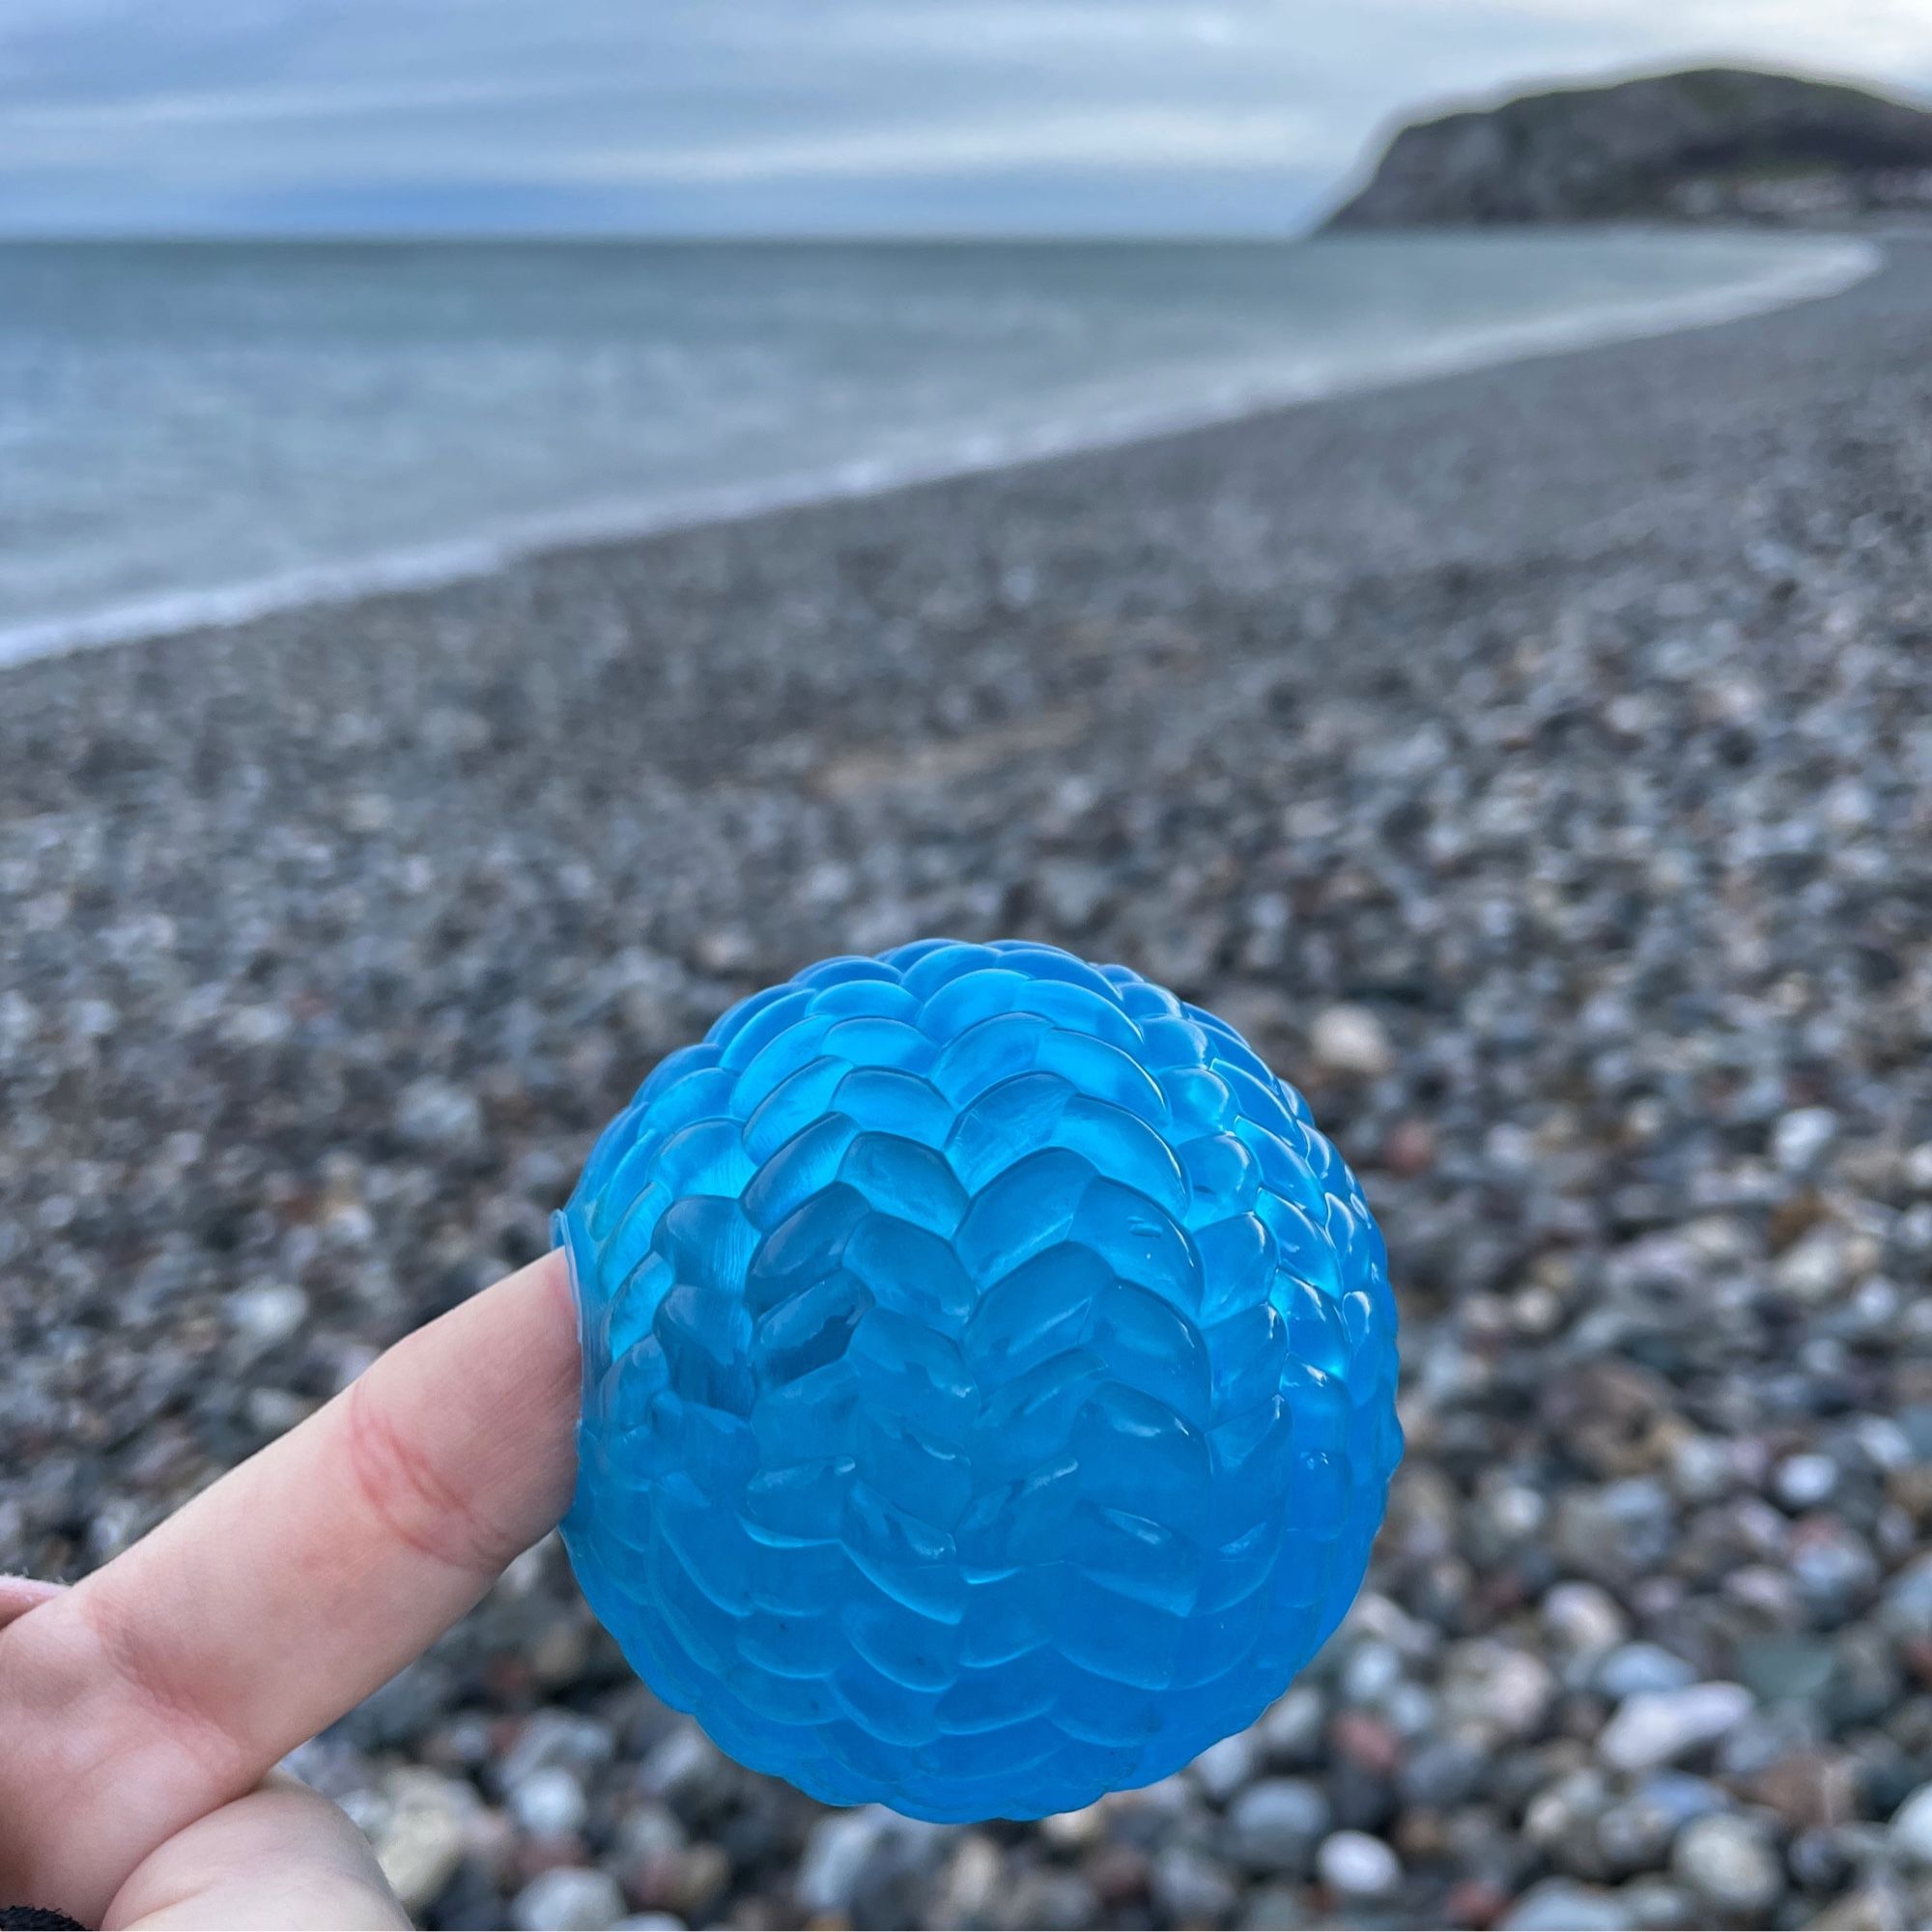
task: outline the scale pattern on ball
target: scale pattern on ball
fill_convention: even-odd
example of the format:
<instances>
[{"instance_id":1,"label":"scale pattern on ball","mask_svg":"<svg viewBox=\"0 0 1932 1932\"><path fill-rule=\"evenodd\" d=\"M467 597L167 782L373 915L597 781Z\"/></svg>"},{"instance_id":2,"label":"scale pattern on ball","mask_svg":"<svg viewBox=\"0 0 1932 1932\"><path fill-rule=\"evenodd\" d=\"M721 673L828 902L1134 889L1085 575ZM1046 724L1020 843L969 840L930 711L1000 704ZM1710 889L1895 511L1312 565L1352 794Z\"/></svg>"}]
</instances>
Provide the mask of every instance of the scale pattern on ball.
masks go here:
<instances>
[{"instance_id":1,"label":"scale pattern on ball","mask_svg":"<svg viewBox=\"0 0 1932 1932\"><path fill-rule=\"evenodd\" d=\"M1096 967L1040 944L925 941L871 958L833 958L738 1005L697 1044L666 1058L600 1141L559 1223L576 1282L585 1360L579 1487L564 1535L586 1597L642 1676L738 1760L837 1804L874 1800L932 1820L1042 1815L1159 1777L1259 1715L1331 1632L1358 1589L1402 1443L1395 1412L1396 1318L1382 1243L1354 1178L1290 1089L1225 1024L1120 966Z\"/></svg>"}]
</instances>

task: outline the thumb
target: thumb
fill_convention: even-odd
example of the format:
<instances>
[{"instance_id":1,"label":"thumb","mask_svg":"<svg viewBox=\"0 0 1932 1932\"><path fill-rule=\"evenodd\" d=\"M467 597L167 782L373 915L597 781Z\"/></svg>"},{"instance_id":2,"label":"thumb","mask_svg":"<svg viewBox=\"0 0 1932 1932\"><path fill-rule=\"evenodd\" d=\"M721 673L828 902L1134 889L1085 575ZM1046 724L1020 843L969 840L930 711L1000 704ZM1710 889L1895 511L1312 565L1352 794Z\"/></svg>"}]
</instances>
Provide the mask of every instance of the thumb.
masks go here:
<instances>
[{"instance_id":1,"label":"thumb","mask_svg":"<svg viewBox=\"0 0 1932 1932\"><path fill-rule=\"evenodd\" d=\"M207 1815L152 1853L122 1886L103 1921L107 1928L195 1928L195 1932L228 1932L228 1928L273 1927L283 1932L385 1932L412 1924L385 1882L368 1842L338 1808L284 1774L275 1774L255 1791Z\"/></svg>"}]
</instances>

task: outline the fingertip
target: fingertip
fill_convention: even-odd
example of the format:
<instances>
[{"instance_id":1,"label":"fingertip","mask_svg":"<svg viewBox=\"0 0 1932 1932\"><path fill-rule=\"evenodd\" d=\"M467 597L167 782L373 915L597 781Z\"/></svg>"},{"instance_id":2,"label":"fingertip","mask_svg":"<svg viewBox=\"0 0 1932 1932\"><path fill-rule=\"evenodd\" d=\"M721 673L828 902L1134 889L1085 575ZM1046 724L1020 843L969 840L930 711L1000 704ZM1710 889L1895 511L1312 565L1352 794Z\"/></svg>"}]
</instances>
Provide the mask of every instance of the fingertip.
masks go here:
<instances>
[{"instance_id":1,"label":"fingertip","mask_svg":"<svg viewBox=\"0 0 1932 1932\"><path fill-rule=\"evenodd\" d=\"M40 1605L63 1594L66 1585L21 1577L0 1575L0 1628L4 1628Z\"/></svg>"}]
</instances>

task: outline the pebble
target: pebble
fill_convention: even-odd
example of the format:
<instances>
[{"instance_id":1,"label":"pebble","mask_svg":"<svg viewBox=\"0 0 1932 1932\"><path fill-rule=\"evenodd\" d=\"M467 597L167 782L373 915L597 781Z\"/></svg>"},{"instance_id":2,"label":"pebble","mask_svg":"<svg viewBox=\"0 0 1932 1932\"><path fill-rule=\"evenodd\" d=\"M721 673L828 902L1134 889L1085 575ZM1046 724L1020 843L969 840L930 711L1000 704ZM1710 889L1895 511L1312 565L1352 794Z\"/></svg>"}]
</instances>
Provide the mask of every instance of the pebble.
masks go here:
<instances>
[{"instance_id":1,"label":"pebble","mask_svg":"<svg viewBox=\"0 0 1932 1932\"><path fill-rule=\"evenodd\" d=\"M514 1897L510 1913L511 1923L525 1932L607 1932L625 1915L625 1900L614 1879L593 1868L559 1866L540 1873Z\"/></svg>"},{"instance_id":2,"label":"pebble","mask_svg":"<svg viewBox=\"0 0 1932 1932\"><path fill-rule=\"evenodd\" d=\"M1070 1872L1046 1870L1027 1874L1016 1887L1007 1908L1008 1922L1041 1932L1069 1932L1095 1923L1098 1904L1094 1888L1082 1876ZM1233 1887L1212 1894L1208 1902L1219 1909L1201 1916L1206 1923L1222 1915L1233 1905Z\"/></svg>"},{"instance_id":3,"label":"pebble","mask_svg":"<svg viewBox=\"0 0 1932 1932\"><path fill-rule=\"evenodd\" d=\"M1617 1702L1640 1694L1677 1691L1695 1682L1697 1672L1688 1662L1655 1643L1640 1641L1622 1645L1604 1659L1596 1673L1596 1689Z\"/></svg>"},{"instance_id":4,"label":"pebble","mask_svg":"<svg viewBox=\"0 0 1932 1932\"><path fill-rule=\"evenodd\" d=\"M676 1725L649 1753L638 1771L639 1787L648 1795L662 1798L678 1806L697 1810L727 1787L733 1776L729 1763L695 1724L686 1722Z\"/></svg>"},{"instance_id":5,"label":"pebble","mask_svg":"<svg viewBox=\"0 0 1932 1932\"><path fill-rule=\"evenodd\" d=\"M1779 1119L1774 1131L1772 1148L1774 1159L1787 1171L1802 1173L1813 1168L1837 1138L1839 1126L1838 1117L1833 1110L1823 1107L1806 1107L1790 1112Z\"/></svg>"},{"instance_id":6,"label":"pebble","mask_svg":"<svg viewBox=\"0 0 1932 1932\"><path fill-rule=\"evenodd\" d=\"M1690 1820L1678 1834L1671 1854L1671 1870L1705 1907L1718 1916L1756 1924L1766 1923L1784 1891L1784 1863L1776 1843L1760 1820L1714 1812Z\"/></svg>"},{"instance_id":7,"label":"pebble","mask_svg":"<svg viewBox=\"0 0 1932 1932\"><path fill-rule=\"evenodd\" d=\"M1301 1683L1291 1688L1265 1711L1255 1727L1256 1737L1267 1761L1284 1766L1300 1766L1314 1761L1320 1753L1326 1721L1326 1708L1321 1690L1315 1684Z\"/></svg>"},{"instance_id":8,"label":"pebble","mask_svg":"<svg viewBox=\"0 0 1932 1932\"><path fill-rule=\"evenodd\" d=\"M1886 1626L1900 1638L1922 1641L1932 1640L1932 1549L1905 1564L1886 1586L1881 1615Z\"/></svg>"},{"instance_id":9,"label":"pebble","mask_svg":"<svg viewBox=\"0 0 1932 1932\"><path fill-rule=\"evenodd\" d=\"M427 1770L405 1766L391 1772L384 1783L388 1810L374 1833L373 1847L384 1876L407 1912L415 1918L423 1914L455 1874L468 1843L468 1820L477 1807L474 1790Z\"/></svg>"},{"instance_id":10,"label":"pebble","mask_svg":"<svg viewBox=\"0 0 1932 1932\"><path fill-rule=\"evenodd\" d=\"M558 1708L542 1708L533 1713L501 1759L499 1775L504 1788L513 1790L535 1772L561 1765L583 1776L592 1776L614 1758L618 1743L610 1726L582 1714Z\"/></svg>"},{"instance_id":11,"label":"pebble","mask_svg":"<svg viewBox=\"0 0 1932 1932\"><path fill-rule=\"evenodd\" d=\"M1482 1792L1493 1768L1491 1747L1474 1736L1431 1737L1408 1757L1401 1772L1401 1788L1410 1803L1429 1810L1448 1810Z\"/></svg>"},{"instance_id":12,"label":"pebble","mask_svg":"<svg viewBox=\"0 0 1932 1932\"><path fill-rule=\"evenodd\" d=\"M1630 1880L1618 1889L1617 1898L1629 1925L1650 1932L1697 1932L1701 1918L1700 1909L1682 1888L1657 1875L1644 1875Z\"/></svg>"},{"instance_id":13,"label":"pebble","mask_svg":"<svg viewBox=\"0 0 1932 1932\"><path fill-rule=\"evenodd\" d=\"M1748 1714L1752 1707L1750 1693L1740 1685L1711 1681L1667 1692L1645 1692L1626 1698L1599 1736L1596 1747L1601 1757L1618 1771L1632 1772L1677 1761L1718 1742Z\"/></svg>"},{"instance_id":14,"label":"pebble","mask_svg":"<svg viewBox=\"0 0 1932 1932\"><path fill-rule=\"evenodd\" d=\"M1378 1078L1390 1070L1395 1061L1386 1029L1373 1012L1359 1006L1341 1004L1322 1009L1310 1028L1310 1050L1317 1064L1329 1071L1365 1078Z\"/></svg>"},{"instance_id":15,"label":"pebble","mask_svg":"<svg viewBox=\"0 0 1932 1932\"><path fill-rule=\"evenodd\" d=\"M1556 1691L1556 1680L1548 1665L1533 1653L1486 1637L1450 1646L1442 1660L1441 1714L1450 1725L1505 1739L1523 1739L1535 1735L1545 1720Z\"/></svg>"},{"instance_id":16,"label":"pebble","mask_svg":"<svg viewBox=\"0 0 1932 1932\"><path fill-rule=\"evenodd\" d=\"M1595 1584L1572 1581L1553 1586L1545 1598L1542 1608L1544 1622L1553 1641L1576 1657L1596 1658L1618 1646L1628 1634L1629 1622L1625 1612L1605 1590Z\"/></svg>"},{"instance_id":17,"label":"pebble","mask_svg":"<svg viewBox=\"0 0 1932 1932\"><path fill-rule=\"evenodd\" d=\"M849 1914L862 1882L885 1861L919 1858L943 1845L950 1834L941 1827L902 1817L875 1804L827 1815L813 1828L800 1861L794 1888L799 1903L808 1914Z\"/></svg>"},{"instance_id":18,"label":"pebble","mask_svg":"<svg viewBox=\"0 0 1932 1932\"><path fill-rule=\"evenodd\" d=\"M1597 1828L1610 1797L1606 1779L1596 1767L1578 1767L1535 1794L1523 1810L1522 1839L1560 1868L1582 1878L1603 1877L1605 1865Z\"/></svg>"},{"instance_id":19,"label":"pebble","mask_svg":"<svg viewBox=\"0 0 1932 1932\"><path fill-rule=\"evenodd\" d=\"M1187 1926L1221 1924L1233 1912L1240 1892L1233 1874L1204 1854L1182 1844L1165 1846L1154 1854L1149 1889L1155 1907L1167 1922Z\"/></svg>"},{"instance_id":20,"label":"pebble","mask_svg":"<svg viewBox=\"0 0 1932 1932\"><path fill-rule=\"evenodd\" d=\"M1615 1892L1565 1879L1551 1877L1530 1888L1497 1922L1499 1932L1629 1932L1634 1923L1624 1901Z\"/></svg>"},{"instance_id":21,"label":"pebble","mask_svg":"<svg viewBox=\"0 0 1932 1932\"><path fill-rule=\"evenodd\" d=\"M510 1789L508 1804L512 1816L524 1830L538 1837L567 1837L582 1830L588 1813L587 1798L577 1776L560 1765L549 1765L530 1771Z\"/></svg>"},{"instance_id":22,"label":"pebble","mask_svg":"<svg viewBox=\"0 0 1932 1932\"><path fill-rule=\"evenodd\" d=\"M1329 1831L1333 1813L1328 1799L1313 1780L1271 1776L1250 1786L1237 1795L1229 1810L1227 1839L1230 1856L1250 1869L1262 1873L1307 1872L1314 1852Z\"/></svg>"},{"instance_id":23,"label":"pebble","mask_svg":"<svg viewBox=\"0 0 1932 1932\"><path fill-rule=\"evenodd\" d=\"M1597 1489L1575 1490L1558 1504L1551 1542L1556 1554L1575 1572L1616 1588L1661 1562L1670 1548L1676 1525L1675 1508L1665 1487L1651 1477L1634 1477Z\"/></svg>"},{"instance_id":24,"label":"pebble","mask_svg":"<svg viewBox=\"0 0 1932 1932\"><path fill-rule=\"evenodd\" d=\"M1041 1837L1050 1845L1060 1850L1076 1852L1089 1850L1105 1840L1107 1830L1107 1813L1101 1801L1074 1811L1052 1814L1040 1820L1038 1828Z\"/></svg>"},{"instance_id":25,"label":"pebble","mask_svg":"<svg viewBox=\"0 0 1932 1932\"><path fill-rule=\"evenodd\" d=\"M1625 1798L1605 1811L1596 1824L1597 1842L1613 1864L1624 1871L1657 1870L1662 1866L1679 1831L1691 1820L1727 1808L1732 1801L1722 1785L1680 1771L1666 1770L1644 1774Z\"/></svg>"},{"instance_id":26,"label":"pebble","mask_svg":"<svg viewBox=\"0 0 1932 1932\"><path fill-rule=\"evenodd\" d=\"M264 1282L240 1290L226 1297L227 1319L240 1335L263 1350L274 1349L294 1337L310 1318L310 1299L303 1290L294 1284Z\"/></svg>"},{"instance_id":27,"label":"pebble","mask_svg":"<svg viewBox=\"0 0 1932 1932\"><path fill-rule=\"evenodd\" d=\"M961 1838L948 1862L943 1866L933 1886L927 1922L939 1925L992 1924L1002 1902L1005 1866L999 1845L977 1832Z\"/></svg>"},{"instance_id":28,"label":"pebble","mask_svg":"<svg viewBox=\"0 0 1932 1932\"><path fill-rule=\"evenodd\" d=\"M1258 1743L1250 1732L1234 1733L1200 1754L1189 1767L1190 1773L1210 1799L1223 1805L1255 1776L1259 1754Z\"/></svg>"},{"instance_id":29,"label":"pebble","mask_svg":"<svg viewBox=\"0 0 1932 1932\"><path fill-rule=\"evenodd\" d=\"M1890 1822L1889 1836L1890 1846L1899 1857L1918 1866L1932 1868L1932 1782L1918 1788L1901 1804Z\"/></svg>"},{"instance_id":30,"label":"pebble","mask_svg":"<svg viewBox=\"0 0 1932 1932\"><path fill-rule=\"evenodd\" d=\"M483 1118L480 1104L475 1094L447 1081L425 1077L406 1086L398 1096L395 1111L395 1128L405 1141L428 1151L459 1151L475 1146L483 1135Z\"/></svg>"},{"instance_id":31,"label":"pebble","mask_svg":"<svg viewBox=\"0 0 1932 1932\"><path fill-rule=\"evenodd\" d=\"M1838 1467L1829 1456L1809 1452L1787 1458L1776 1468L1774 1479L1774 1492L1779 1502L1796 1511L1812 1509L1827 1501L1838 1485Z\"/></svg>"},{"instance_id":32,"label":"pebble","mask_svg":"<svg viewBox=\"0 0 1932 1932\"><path fill-rule=\"evenodd\" d=\"M1843 1293L1850 1286L1856 1272L1850 1245L1842 1230L1826 1224L1812 1230L1797 1242L1779 1259L1773 1275L1778 1286L1803 1304L1819 1306Z\"/></svg>"},{"instance_id":33,"label":"pebble","mask_svg":"<svg viewBox=\"0 0 1932 1932\"><path fill-rule=\"evenodd\" d=\"M1321 1842L1317 1855L1317 1871L1323 1884L1346 1899L1371 1899L1384 1897L1398 1889L1404 1873L1396 1854L1383 1840L1362 1832L1350 1830L1333 1833Z\"/></svg>"}]
</instances>

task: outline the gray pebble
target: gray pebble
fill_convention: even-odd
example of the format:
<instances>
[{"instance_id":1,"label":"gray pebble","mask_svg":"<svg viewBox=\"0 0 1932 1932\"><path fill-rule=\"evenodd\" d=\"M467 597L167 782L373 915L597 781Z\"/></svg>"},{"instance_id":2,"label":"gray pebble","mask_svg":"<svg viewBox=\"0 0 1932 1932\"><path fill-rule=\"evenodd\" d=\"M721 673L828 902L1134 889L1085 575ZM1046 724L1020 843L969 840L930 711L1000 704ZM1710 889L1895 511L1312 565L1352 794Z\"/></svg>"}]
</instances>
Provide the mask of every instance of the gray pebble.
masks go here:
<instances>
[{"instance_id":1,"label":"gray pebble","mask_svg":"<svg viewBox=\"0 0 1932 1932\"><path fill-rule=\"evenodd\" d=\"M1157 1909L1168 1921L1183 1925L1216 1925L1231 1916L1239 1895L1234 1876L1215 1861L1183 1845L1170 1845L1157 1852L1151 1864L1151 1894Z\"/></svg>"},{"instance_id":2,"label":"gray pebble","mask_svg":"<svg viewBox=\"0 0 1932 1932\"><path fill-rule=\"evenodd\" d=\"M1403 1878L1402 1866L1394 1851L1384 1841L1366 1833L1351 1830L1331 1833L1320 1846L1317 1857L1317 1870L1323 1884L1347 1899L1374 1899L1387 1896L1399 1887Z\"/></svg>"},{"instance_id":3,"label":"gray pebble","mask_svg":"<svg viewBox=\"0 0 1932 1932\"><path fill-rule=\"evenodd\" d=\"M1836 1139L1839 1125L1837 1115L1827 1107L1809 1107L1795 1110L1785 1115L1777 1122L1773 1138L1773 1155L1779 1165L1790 1171L1802 1173L1813 1168Z\"/></svg>"},{"instance_id":4,"label":"gray pebble","mask_svg":"<svg viewBox=\"0 0 1932 1932\"><path fill-rule=\"evenodd\" d=\"M890 1861L938 1860L951 1833L939 1826L906 1818L876 1804L826 1815L813 1829L798 1866L794 1891L806 1913L849 1913L864 1880Z\"/></svg>"},{"instance_id":5,"label":"gray pebble","mask_svg":"<svg viewBox=\"0 0 1932 1932\"><path fill-rule=\"evenodd\" d=\"M468 1843L467 1823L476 1808L475 1792L468 1785L414 1767L402 1767L390 1773L384 1787L388 1806L373 1833L373 1847L384 1876L405 1909L414 1917L423 1914L455 1874Z\"/></svg>"},{"instance_id":6,"label":"gray pebble","mask_svg":"<svg viewBox=\"0 0 1932 1932\"><path fill-rule=\"evenodd\" d=\"M1677 1835L1671 1858L1671 1871L1716 1915L1764 1924L1785 1890L1784 1864L1779 1849L1765 1825L1752 1817L1712 1812L1690 1821Z\"/></svg>"},{"instance_id":7,"label":"gray pebble","mask_svg":"<svg viewBox=\"0 0 1932 1932\"><path fill-rule=\"evenodd\" d=\"M1499 1932L1629 1932L1634 1923L1624 1899L1610 1890L1555 1877L1537 1884L1520 1897L1498 1922Z\"/></svg>"},{"instance_id":8,"label":"gray pebble","mask_svg":"<svg viewBox=\"0 0 1932 1932\"><path fill-rule=\"evenodd\" d=\"M1905 1800L1892 1818L1889 1829L1889 1844L1897 1855L1920 1867L1932 1868L1932 1782L1920 1787Z\"/></svg>"},{"instance_id":9,"label":"gray pebble","mask_svg":"<svg viewBox=\"0 0 1932 1932\"><path fill-rule=\"evenodd\" d=\"M1210 1799L1224 1804L1254 1776L1260 1754L1258 1742L1250 1732L1237 1732L1210 1747L1192 1762L1188 1771Z\"/></svg>"},{"instance_id":10,"label":"gray pebble","mask_svg":"<svg viewBox=\"0 0 1932 1932\"><path fill-rule=\"evenodd\" d=\"M1312 1780L1272 1776L1251 1785L1236 1796L1228 1813L1227 1844L1231 1858L1258 1873L1307 1872L1316 1849L1331 1828L1332 1810L1326 1796Z\"/></svg>"},{"instance_id":11,"label":"gray pebble","mask_svg":"<svg viewBox=\"0 0 1932 1932\"><path fill-rule=\"evenodd\" d=\"M1740 1685L1713 1681L1671 1691L1639 1693L1625 1700L1599 1736L1596 1748L1606 1763L1621 1771L1638 1771L1675 1761L1711 1746L1743 1719L1752 1708L1750 1693Z\"/></svg>"},{"instance_id":12,"label":"gray pebble","mask_svg":"<svg viewBox=\"0 0 1932 1932\"><path fill-rule=\"evenodd\" d=\"M556 1867L541 1873L519 1892L511 1904L511 1922L525 1932L607 1932L626 1913L623 1895L615 1881L604 1872L585 1867Z\"/></svg>"},{"instance_id":13,"label":"gray pebble","mask_svg":"<svg viewBox=\"0 0 1932 1932\"><path fill-rule=\"evenodd\" d=\"M276 1348L296 1335L310 1317L310 1299L301 1288L290 1283L262 1282L237 1292L226 1297L225 1310L231 1325L249 1342L263 1350Z\"/></svg>"},{"instance_id":14,"label":"gray pebble","mask_svg":"<svg viewBox=\"0 0 1932 1932\"><path fill-rule=\"evenodd\" d=\"M1682 1690L1696 1681L1697 1672L1687 1662L1652 1642L1635 1642L1623 1645L1605 1657L1596 1673L1596 1687L1603 1694L1618 1702L1644 1693L1667 1693Z\"/></svg>"},{"instance_id":15,"label":"gray pebble","mask_svg":"<svg viewBox=\"0 0 1932 1932\"><path fill-rule=\"evenodd\" d=\"M398 1096L395 1111L396 1131L409 1143L430 1150L463 1150L477 1144L484 1128L481 1107L474 1094L444 1080L425 1076L406 1087Z\"/></svg>"},{"instance_id":16,"label":"gray pebble","mask_svg":"<svg viewBox=\"0 0 1932 1932\"><path fill-rule=\"evenodd\" d=\"M510 1789L508 1803L510 1813L524 1830L537 1836L568 1836L582 1830L587 1815L587 1801L582 1784L571 1772L557 1764L535 1768Z\"/></svg>"}]
</instances>

